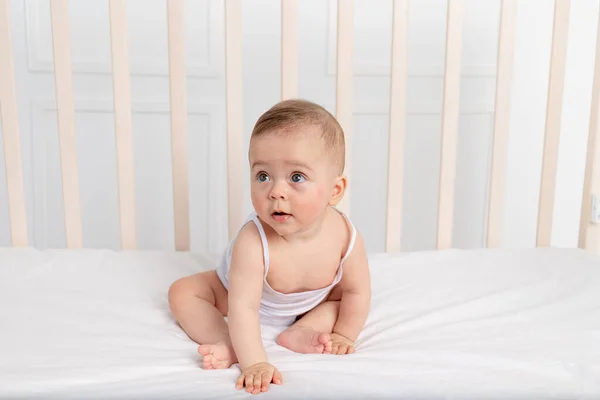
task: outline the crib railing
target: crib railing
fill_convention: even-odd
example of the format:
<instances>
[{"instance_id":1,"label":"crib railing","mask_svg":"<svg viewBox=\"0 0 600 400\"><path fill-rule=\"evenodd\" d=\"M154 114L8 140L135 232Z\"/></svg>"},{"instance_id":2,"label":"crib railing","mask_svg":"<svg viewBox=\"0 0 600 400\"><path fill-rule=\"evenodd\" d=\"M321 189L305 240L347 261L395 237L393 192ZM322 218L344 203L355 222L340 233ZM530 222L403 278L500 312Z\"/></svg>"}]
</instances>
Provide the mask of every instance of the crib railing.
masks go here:
<instances>
[{"instance_id":1,"label":"crib railing","mask_svg":"<svg viewBox=\"0 0 600 400\"><path fill-rule=\"evenodd\" d=\"M2 0L0 4L0 119L2 123L5 162L11 234L12 246L27 246L27 232L26 209L22 174L21 153L14 75L14 67L9 22L8 1Z\"/></svg>"},{"instance_id":2,"label":"crib railing","mask_svg":"<svg viewBox=\"0 0 600 400\"><path fill-rule=\"evenodd\" d=\"M67 0L50 0L55 79L67 248L83 247L77 163ZM121 240L122 248L131 250L137 247L128 47L125 0L109 0L110 22ZM188 161L187 156L188 132L186 94L186 65L183 16L183 0L166 0L168 35L175 239L176 250L190 250ZM404 168L403 164L406 116L408 0L393 0L391 61L386 230L386 252L400 251ZM437 249L446 249L452 246L454 191L460 95L462 0L448 0L443 94L441 162L438 206ZM493 138L488 205L486 247L501 246L506 173L511 91L517 0L501 0ZM230 238L243 223L243 164L244 160L242 122L242 0L224 0L225 13L227 174L228 186L228 229ZM550 246L563 98L570 4L570 0L555 0L554 19L536 244L541 247ZM26 246L28 241L13 63L9 22L8 0L0 0L0 106L4 141L11 237L13 246ZM352 127L353 27L354 13L352 0L337 0L337 28L336 115L345 131L347 172L351 173ZM600 113L600 27L599 23L586 164L580 222L579 247L597 252L600 239L597 225L590 222L592 194L600 193L600 147L597 139ZM281 99L296 98L298 91L298 0L282 0ZM338 207L350 214L351 199L349 193Z\"/></svg>"}]
</instances>

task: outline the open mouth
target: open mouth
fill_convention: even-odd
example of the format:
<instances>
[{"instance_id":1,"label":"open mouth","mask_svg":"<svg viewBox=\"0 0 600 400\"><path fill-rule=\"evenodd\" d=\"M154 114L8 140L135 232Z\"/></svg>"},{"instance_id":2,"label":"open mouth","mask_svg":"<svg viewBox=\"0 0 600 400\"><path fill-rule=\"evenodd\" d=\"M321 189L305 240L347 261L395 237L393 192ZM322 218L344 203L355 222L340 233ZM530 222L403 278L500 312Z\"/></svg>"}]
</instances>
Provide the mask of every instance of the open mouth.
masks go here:
<instances>
[{"instance_id":1,"label":"open mouth","mask_svg":"<svg viewBox=\"0 0 600 400\"><path fill-rule=\"evenodd\" d=\"M275 221L279 222L283 222L287 220L287 219L292 215L287 213L279 211L277 211L272 213L272 217Z\"/></svg>"}]
</instances>

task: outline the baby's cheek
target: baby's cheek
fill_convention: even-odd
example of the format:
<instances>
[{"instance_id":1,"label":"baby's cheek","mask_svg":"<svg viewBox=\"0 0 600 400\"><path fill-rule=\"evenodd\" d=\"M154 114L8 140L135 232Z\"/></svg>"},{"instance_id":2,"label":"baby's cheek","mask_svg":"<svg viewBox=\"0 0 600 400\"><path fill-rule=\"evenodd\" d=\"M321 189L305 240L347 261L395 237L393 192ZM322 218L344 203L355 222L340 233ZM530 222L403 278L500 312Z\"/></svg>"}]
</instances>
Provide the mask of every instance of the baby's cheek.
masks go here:
<instances>
[{"instance_id":1,"label":"baby's cheek","mask_svg":"<svg viewBox=\"0 0 600 400\"><path fill-rule=\"evenodd\" d=\"M257 193L253 192L251 195L251 199L253 206L254 207L256 211L261 211L266 208L266 201L263 194L262 196L261 193Z\"/></svg>"},{"instance_id":2,"label":"baby's cheek","mask_svg":"<svg viewBox=\"0 0 600 400\"><path fill-rule=\"evenodd\" d=\"M310 196L308 196L303 199L304 200L302 206L306 213L310 214L312 216L316 215L322 212L324 204L328 201L324 200L323 192L320 193L316 191Z\"/></svg>"}]
</instances>

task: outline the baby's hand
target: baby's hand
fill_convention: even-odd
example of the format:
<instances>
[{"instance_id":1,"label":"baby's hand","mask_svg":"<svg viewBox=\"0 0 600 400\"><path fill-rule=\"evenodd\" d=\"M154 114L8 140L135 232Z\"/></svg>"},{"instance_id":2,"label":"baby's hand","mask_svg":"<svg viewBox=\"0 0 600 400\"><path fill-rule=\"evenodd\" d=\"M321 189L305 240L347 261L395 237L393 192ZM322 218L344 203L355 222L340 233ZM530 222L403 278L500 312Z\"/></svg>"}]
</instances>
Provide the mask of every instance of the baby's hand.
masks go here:
<instances>
[{"instance_id":1,"label":"baby's hand","mask_svg":"<svg viewBox=\"0 0 600 400\"><path fill-rule=\"evenodd\" d=\"M350 354L354 353L354 342L350 340L343 336L336 333L331 333L332 349L330 354L335 354L339 355Z\"/></svg>"},{"instance_id":2,"label":"baby's hand","mask_svg":"<svg viewBox=\"0 0 600 400\"><path fill-rule=\"evenodd\" d=\"M267 391L270 383L281 384L282 382L282 377L280 372L272 365L266 362L262 362L248 367L241 374L236 383L236 388L239 390L245 386L248 393L257 394L261 392Z\"/></svg>"}]
</instances>

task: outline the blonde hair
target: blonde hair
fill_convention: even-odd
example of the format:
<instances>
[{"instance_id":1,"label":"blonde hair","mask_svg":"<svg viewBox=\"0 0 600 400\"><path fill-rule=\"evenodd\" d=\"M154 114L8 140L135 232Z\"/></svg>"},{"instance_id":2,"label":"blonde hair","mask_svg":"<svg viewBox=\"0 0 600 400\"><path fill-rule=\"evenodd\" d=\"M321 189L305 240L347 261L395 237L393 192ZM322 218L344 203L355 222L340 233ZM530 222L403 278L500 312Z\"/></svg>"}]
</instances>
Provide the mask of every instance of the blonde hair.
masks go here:
<instances>
[{"instance_id":1,"label":"blonde hair","mask_svg":"<svg viewBox=\"0 0 600 400\"><path fill-rule=\"evenodd\" d=\"M306 100L298 99L292 99L279 102L259 117L252 131L250 142L254 139L271 134L286 134L295 133L296 128L303 126L317 127L321 137L324 141L326 150L330 155L335 163L339 168L339 174L343 172L345 165L345 143L343 130L336 118L323 107L315 103Z\"/></svg>"}]
</instances>

